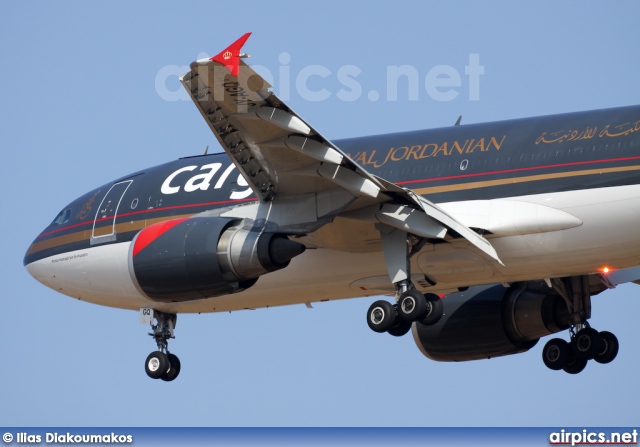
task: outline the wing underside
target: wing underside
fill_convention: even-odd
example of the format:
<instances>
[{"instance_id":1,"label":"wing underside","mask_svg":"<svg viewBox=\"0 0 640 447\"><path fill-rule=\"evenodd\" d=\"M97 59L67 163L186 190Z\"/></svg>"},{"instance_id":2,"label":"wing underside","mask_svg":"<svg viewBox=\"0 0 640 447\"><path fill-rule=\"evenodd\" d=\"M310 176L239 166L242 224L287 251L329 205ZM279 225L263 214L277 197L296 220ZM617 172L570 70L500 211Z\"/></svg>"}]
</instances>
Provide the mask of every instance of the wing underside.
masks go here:
<instances>
[{"instance_id":1,"label":"wing underside","mask_svg":"<svg viewBox=\"0 0 640 447\"><path fill-rule=\"evenodd\" d=\"M247 33L219 55L192 63L190 71L181 76L181 81L219 142L260 200L257 214L272 218L280 230L287 228L292 234L316 231L339 216L349 217L350 225L332 225L332 231L357 231L358 225L353 224L354 220L368 226L374 223L380 228L398 229L430 241L464 239L485 259L500 263L496 252L487 240L426 199L411 191L369 173L297 114L270 90L271 85L241 60L240 48L247 38Z\"/></svg>"}]
</instances>

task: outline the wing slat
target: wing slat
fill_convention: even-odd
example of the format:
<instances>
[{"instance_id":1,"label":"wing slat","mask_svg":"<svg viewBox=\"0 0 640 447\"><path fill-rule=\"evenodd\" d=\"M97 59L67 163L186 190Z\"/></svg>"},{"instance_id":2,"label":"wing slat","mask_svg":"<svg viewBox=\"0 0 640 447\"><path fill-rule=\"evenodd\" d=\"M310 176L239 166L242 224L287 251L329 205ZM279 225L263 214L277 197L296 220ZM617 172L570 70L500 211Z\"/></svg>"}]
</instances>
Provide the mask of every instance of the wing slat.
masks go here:
<instances>
[{"instance_id":1,"label":"wing slat","mask_svg":"<svg viewBox=\"0 0 640 447\"><path fill-rule=\"evenodd\" d=\"M411 206L418 212L427 215L420 221L435 220L448 229L448 233L465 238L482 256L502 264L490 243L434 204L409 190L370 174L286 105L270 90L272 86L239 58L240 47L248 37L248 33L214 58L195 61L180 80L221 145L262 203L272 202L277 196L281 197L280 203L295 203L296 195L307 200L309 194L317 194L317 206L320 210L320 197L332 197L332 190L343 190L338 207L327 210L327 220L317 224L319 228L346 209L350 211L372 207L388 202ZM344 200L344 194L353 195L353 200ZM225 57L238 58L229 62Z\"/></svg>"}]
</instances>

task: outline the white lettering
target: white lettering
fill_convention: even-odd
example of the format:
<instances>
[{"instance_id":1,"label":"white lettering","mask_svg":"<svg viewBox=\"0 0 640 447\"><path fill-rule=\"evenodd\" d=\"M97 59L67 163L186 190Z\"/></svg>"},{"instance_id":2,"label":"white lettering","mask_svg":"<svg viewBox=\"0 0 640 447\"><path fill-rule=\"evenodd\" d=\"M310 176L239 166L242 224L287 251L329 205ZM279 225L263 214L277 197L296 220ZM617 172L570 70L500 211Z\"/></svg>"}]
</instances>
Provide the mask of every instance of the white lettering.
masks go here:
<instances>
[{"instance_id":1,"label":"white lettering","mask_svg":"<svg viewBox=\"0 0 640 447\"><path fill-rule=\"evenodd\" d=\"M290 86L291 82L290 77L290 68L288 65L291 61L291 57L289 53L284 52L279 55L279 61L281 65L279 69L279 86L278 95L281 100L285 101L290 100Z\"/></svg>"},{"instance_id":2,"label":"white lettering","mask_svg":"<svg viewBox=\"0 0 640 447\"><path fill-rule=\"evenodd\" d=\"M179 192L180 188L179 186L173 187L170 185L171 183L177 175L183 172L196 170L197 166L188 166L180 169L171 174L164 182L162 185L161 190L162 193L167 195L172 194Z\"/></svg>"},{"instance_id":3,"label":"white lettering","mask_svg":"<svg viewBox=\"0 0 640 447\"><path fill-rule=\"evenodd\" d=\"M296 87L300 96L304 99L310 101L321 101L325 100L331 96L331 94L327 89L323 88L313 92L307 85L309 78L316 76L323 78L326 78L331 75L331 71L326 67L319 65L310 65L301 70L296 78Z\"/></svg>"},{"instance_id":4,"label":"white lettering","mask_svg":"<svg viewBox=\"0 0 640 447\"><path fill-rule=\"evenodd\" d=\"M159 70L155 79L155 85L156 91L161 98L166 101L172 101L185 100L189 99L189 96L183 87L181 87L179 80L180 75L189 70L189 67L184 66L182 67L175 65L167 65ZM171 90L167 84L168 80L171 86L176 88Z\"/></svg>"},{"instance_id":5,"label":"white lettering","mask_svg":"<svg viewBox=\"0 0 640 447\"><path fill-rule=\"evenodd\" d=\"M216 173L220 171L222 163L212 163L200 167L198 171L207 171L190 177L184 184L184 192L193 192L199 190L205 191L209 189ZM161 192L166 195L179 193L182 184L176 180L180 173L197 170L198 166L186 166L175 171L166 178L161 187ZM234 164L230 164L222 173L215 184L214 189L221 189L228 180L230 175L236 167ZM239 191L232 191L229 199L236 200L244 199L250 196L253 192L252 188L250 187L245 190ZM236 184L241 187L249 186L242 174L239 174ZM61 260L56 260L53 262L58 262Z\"/></svg>"},{"instance_id":6,"label":"white lettering","mask_svg":"<svg viewBox=\"0 0 640 447\"><path fill-rule=\"evenodd\" d=\"M338 80L343 86L349 88L350 90L341 89L336 96L343 101L354 101L358 99L362 92L362 88L355 78L356 78L361 74L361 70L357 66L351 65L347 65L340 68L337 73Z\"/></svg>"},{"instance_id":7,"label":"white lettering","mask_svg":"<svg viewBox=\"0 0 640 447\"><path fill-rule=\"evenodd\" d=\"M461 87L461 77L457 70L450 66L446 65L440 65L431 69L427 74L425 81L425 87L429 96L437 101L450 101L454 99L458 96L459 92L453 89L449 89L445 91L438 90L442 87Z\"/></svg>"},{"instance_id":8,"label":"white lettering","mask_svg":"<svg viewBox=\"0 0 640 447\"><path fill-rule=\"evenodd\" d=\"M415 67L407 65L400 66L387 66L387 101L398 101L398 82L401 76L407 77L407 84L408 100L413 101L417 101L419 98L419 78L417 69Z\"/></svg>"},{"instance_id":9,"label":"white lettering","mask_svg":"<svg viewBox=\"0 0 640 447\"><path fill-rule=\"evenodd\" d=\"M213 177L218 170L221 166L221 163L213 163L211 164L205 165L200 168L201 172L203 170L210 169L207 173L194 176L186 183L184 188L186 192L192 192L199 189L202 190L207 190Z\"/></svg>"},{"instance_id":10,"label":"white lettering","mask_svg":"<svg viewBox=\"0 0 640 447\"><path fill-rule=\"evenodd\" d=\"M469 101L479 101L480 95L479 76L485 74L484 66L480 65L479 60L479 54L473 53L469 55L469 65L465 66L465 74L469 76Z\"/></svg>"},{"instance_id":11,"label":"white lettering","mask_svg":"<svg viewBox=\"0 0 640 447\"><path fill-rule=\"evenodd\" d=\"M215 184L214 189L218 189L222 187L223 184L226 180L232 171L236 166L232 163L223 173L217 183Z\"/></svg>"},{"instance_id":12,"label":"white lettering","mask_svg":"<svg viewBox=\"0 0 640 447\"><path fill-rule=\"evenodd\" d=\"M252 194L253 190L249 187L247 190L239 192L235 191L231 193L230 199L235 200L243 199L246 198ZM240 186L248 186L248 184L242 175L240 174L238 177L237 184Z\"/></svg>"}]
</instances>

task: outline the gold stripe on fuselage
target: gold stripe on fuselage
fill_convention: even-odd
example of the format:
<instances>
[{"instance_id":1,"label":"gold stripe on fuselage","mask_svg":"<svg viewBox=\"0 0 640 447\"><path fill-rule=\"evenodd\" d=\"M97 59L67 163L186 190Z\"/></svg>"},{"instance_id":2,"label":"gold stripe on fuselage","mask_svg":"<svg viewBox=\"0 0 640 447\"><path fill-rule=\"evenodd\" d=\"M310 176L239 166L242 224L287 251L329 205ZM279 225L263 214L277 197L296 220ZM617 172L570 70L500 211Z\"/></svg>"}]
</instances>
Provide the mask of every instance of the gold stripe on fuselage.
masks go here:
<instances>
[{"instance_id":1,"label":"gold stripe on fuselage","mask_svg":"<svg viewBox=\"0 0 640 447\"><path fill-rule=\"evenodd\" d=\"M68 244L78 242L85 240L89 240L92 233L92 228L56 237L43 241L33 243L29 248L27 255L33 254L43 250L54 248ZM115 225L115 229L116 233L123 233L140 230L156 223L174 219L187 218L193 216L194 214L169 216L151 219L142 219L137 221L120 223Z\"/></svg>"},{"instance_id":2,"label":"gold stripe on fuselage","mask_svg":"<svg viewBox=\"0 0 640 447\"><path fill-rule=\"evenodd\" d=\"M577 171L573 171L517 177L484 181L472 182L450 185L411 189L415 192L422 195L448 192L504 185L562 178L600 174L633 171L640 170L640 166L626 166L622 167L618 167Z\"/></svg>"},{"instance_id":3,"label":"gold stripe on fuselage","mask_svg":"<svg viewBox=\"0 0 640 447\"><path fill-rule=\"evenodd\" d=\"M628 166L553 173L509 178L456 184L412 189L416 193L424 195L506 185L520 183L571 177L611 173L634 171L640 170L640 165ZM44 241L32 243L26 255L30 255L40 251L90 239L92 229L86 229L69 234L56 237ZM190 217L197 213L171 216L150 219L143 219L131 222L120 223L115 226L116 233L122 233L140 230L155 223L175 219Z\"/></svg>"}]
</instances>

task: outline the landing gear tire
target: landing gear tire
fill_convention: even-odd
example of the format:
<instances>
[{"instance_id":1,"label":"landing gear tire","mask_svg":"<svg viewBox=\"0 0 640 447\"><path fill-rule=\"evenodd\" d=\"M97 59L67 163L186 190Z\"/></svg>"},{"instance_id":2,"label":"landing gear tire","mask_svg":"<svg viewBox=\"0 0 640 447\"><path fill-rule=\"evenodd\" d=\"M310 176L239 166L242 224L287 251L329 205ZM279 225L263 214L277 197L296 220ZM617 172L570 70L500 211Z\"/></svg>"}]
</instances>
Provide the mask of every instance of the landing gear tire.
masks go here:
<instances>
[{"instance_id":1,"label":"landing gear tire","mask_svg":"<svg viewBox=\"0 0 640 447\"><path fill-rule=\"evenodd\" d=\"M570 352L570 346L564 339L554 338L547 342L544 347L542 353L543 362L550 370L559 370L564 368L567 364Z\"/></svg>"},{"instance_id":2,"label":"landing gear tire","mask_svg":"<svg viewBox=\"0 0 640 447\"><path fill-rule=\"evenodd\" d=\"M400 319L410 322L422 320L426 316L428 309L427 301L424 295L420 292L414 289L410 289L402 293L398 302L398 315Z\"/></svg>"},{"instance_id":3,"label":"landing gear tire","mask_svg":"<svg viewBox=\"0 0 640 447\"><path fill-rule=\"evenodd\" d=\"M424 294L427 304L427 311L425 317L422 318L421 323L428 326L437 323L441 319L443 315L444 309L442 301L438 295L430 293Z\"/></svg>"},{"instance_id":4,"label":"landing gear tire","mask_svg":"<svg viewBox=\"0 0 640 447\"><path fill-rule=\"evenodd\" d=\"M612 361L616 358L619 348L619 344L618 340L616 336L610 332L606 331L599 332L602 343L602 348L599 353L595 355L594 360L599 363L604 364L610 363Z\"/></svg>"},{"instance_id":5,"label":"landing gear tire","mask_svg":"<svg viewBox=\"0 0 640 447\"><path fill-rule=\"evenodd\" d=\"M588 360L595 358L602 350L602 340L599 334L594 328L587 327L580 330L576 335L572 341L572 344L575 350L576 356L581 359Z\"/></svg>"},{"instance_id":6,"label":"landing gear tire","mask_svg":"<svg viewBox=\"0 0 640 447\"><path fill-rule=\"evenodd\" d=\"M373 303L369 308L367 315L367 323L370 329L379 333L387 332L396 322L397 318L396 310L392 304L387 301L380 300Z\"/></svg>"},{"instance_id":7,"label":"landing gear tire","mask_svg":"<svg viewBox=\"0 0 640 447\"><path fill-rule=\"evenodd\" d=\"M169 364L168 370L160 377L161 380L169 382L174 380L179 375L181 366L180 361L176 355L169 353L167 356Z\"/></svg>"},{"instance_id":8,"label":"landing gear tire","mask_svg":"<svg viewBox=\"0 0 640 447\"><path fill-rule=\"evenodd\" d=\"M588 360L583 358L578 357L577 353L575 351L574 347L570 344L569 355L566 364L562 369L566 372L570 374L577 374L584 370L587 364Z\"/></svg>"},{"instance_id":9,"label":"landing gear tire","mask_svg":"<svg viewBox=\"0 0 640 447\"><path fill-rule=\"evenodd\" d=\"M145 371L148 376L153 379L161 379L164 381L173 381L178 375L180 371L180 362L177 356L168 352L168 340L174 338L174 330L177 320L177 315L163 312L148 308L143 308L141 311L141 316L152 318L150 322L152 331L148 334L154 338L158 350L150 353L145 362Z\"/></svg>"},{"instance_id":10,"label":"landing gear tire","mask_svg":"<svg viewBox=\"0 0 640 447\"><path fill-rule=\"evenodd\" d=\"M167 371L169 367L169 360L166 354L160 351L153 351L147 358L145 362L145 370L148 376L153 379L158 379L162 377Z\"/></svg>"},{"instance_id":11,"label":"landing gear tire","mask_svg":"<svg viewBox=\"0 0 640 447\"><path fill-rule=\"evenodd\" d=\"M412 322L404 320L397 318L396 323L386 331L391 335L396 337L400 337L408 333L412 326Z\"/></svg>"}]
</instances>

